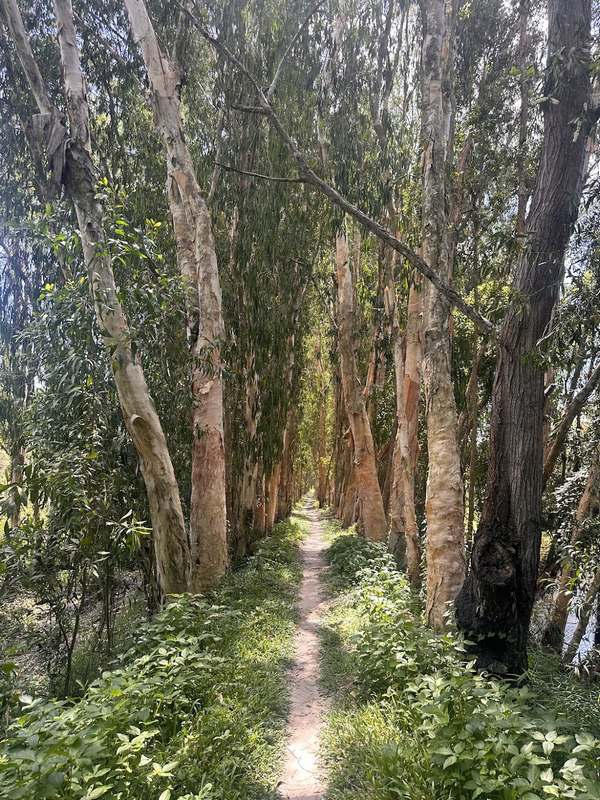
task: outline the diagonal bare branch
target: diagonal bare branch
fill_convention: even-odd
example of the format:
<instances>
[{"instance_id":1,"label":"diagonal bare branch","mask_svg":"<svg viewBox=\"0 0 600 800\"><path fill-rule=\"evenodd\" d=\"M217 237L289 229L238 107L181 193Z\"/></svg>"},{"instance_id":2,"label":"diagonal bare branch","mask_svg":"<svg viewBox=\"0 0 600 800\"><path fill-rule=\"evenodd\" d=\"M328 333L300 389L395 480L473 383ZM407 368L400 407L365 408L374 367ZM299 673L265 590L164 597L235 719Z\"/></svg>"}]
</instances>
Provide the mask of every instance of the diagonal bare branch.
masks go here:
<instances>
[{"instance_id":1,"label":"diagonal bare branch","mask_svg":"<svg viewBox=\"0 0 600 800\"><path fill-rule=\"evenodd\" d=\"M288 183L305 183L301 178L297 177L274 176L245 170L217 161L213 161L214 165L223 169L240 174L256 178L273 182Z\"/></svg>"},{"instance_id":2,"label":"diagonal bare branch","mask_svg":"<svg viewBox=\"0 0 600 800\"><path fill-rule=\"evenodd\" d=\"M317 188L339 208L354 218L370 232L402 256L434 285L451 305L455 307L474 323L480 331L489 334L495 330L491 322L464 300L459 293L440 278L421 256L339 193L336 189L316 174L309 164L307 158L287 131L255 77L218 37L211 33L195 14L175 0L178 6L186 11L193 25L204 39L208 42L248 80L256 93L259 105L263 110L271 125L283 142L297 165L300 180Z\"/></svg>"}]
</instances>

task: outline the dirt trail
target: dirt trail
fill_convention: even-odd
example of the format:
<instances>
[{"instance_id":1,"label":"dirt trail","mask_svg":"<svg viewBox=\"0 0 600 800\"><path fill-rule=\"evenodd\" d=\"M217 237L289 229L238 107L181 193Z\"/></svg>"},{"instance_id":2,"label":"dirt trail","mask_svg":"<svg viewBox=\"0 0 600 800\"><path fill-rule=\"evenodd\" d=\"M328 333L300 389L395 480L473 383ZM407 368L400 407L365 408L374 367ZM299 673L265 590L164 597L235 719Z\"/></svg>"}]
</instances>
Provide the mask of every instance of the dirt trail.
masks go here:
<instances>
[{"instance_id":1,"label":"dirt trail","mask_svg":"<svg viewBox=\"0 0 600 800\"><path fill-rule=\"evenodd\" d=\"M300 620L295 644L296 648L295 662L290 675L291 689L291 705L288 725L289 735L284 771L279 788L282 798L293 800L322 800L324 789L319 773L318 759L319 737L328 700L319 693L319 627L325 604L321 578L326 567L324 553L326 546L323 536L323 529L311 497L307 500L301 512L310 522L309 536L302 542L301 551L303 574L299 600Z\"/></svg>"}]
</instances>

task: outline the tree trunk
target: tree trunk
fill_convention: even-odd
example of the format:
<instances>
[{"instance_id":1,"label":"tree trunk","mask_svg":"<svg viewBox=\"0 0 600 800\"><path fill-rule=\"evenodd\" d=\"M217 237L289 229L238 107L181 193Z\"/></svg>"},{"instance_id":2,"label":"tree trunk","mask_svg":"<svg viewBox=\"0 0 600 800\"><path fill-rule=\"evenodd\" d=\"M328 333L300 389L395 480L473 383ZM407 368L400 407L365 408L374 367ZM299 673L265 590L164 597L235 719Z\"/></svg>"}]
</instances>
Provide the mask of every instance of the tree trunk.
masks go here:
<instances>
[{"instance_id":1,"label":"tree trunk","mask_svg":"<svg viewBox=\"0 0 600 800\"><path fill-rule=\"evenodd\" d=\"M393 316L394 363L396 379L397 417L398 425L393 457L393 479L390 497L390 524L389 543L391 552L395 552L395 544L403 539L403 560L411 585L417 590L420 585L420 549L415 504L415 473L418 456L418 423L421 355L420 320L421 307L419 287L413 283L409 290L406 330L403 347L400 338L398 315L394 299Z\"/></svg>"},{"instance_id":2,"label":"tree trunk","mask_svg":"<svg viewBox=\"0 0 600 800\"><path fill-rule=\"evenodd\" d=\"M281 472L281 460L274 467L267 483L266 490L267 494L266 499L266 526L268 531L272 530L277 516L278 494Z\"/></svg>"},{"instance_id":3,"label":"tree trunk","mask_svg":"<svg viewBox=\"0 0 600 800\"><path fill-rule=\"evenodd\" d=\"M363 394L358 378L355 358L353 290L349 259L347 237L341 230L336 237L336 259L338 330L342 388L354 444L354 470L360 509L360 516L366 538L378 541L384 541L386 536L386 523L381 492L378 481L374 445Z\"/></svg>"},{"instance_id":4,"label":"tree trunk","mask_svg":"<svg viewBox=\"0 0 600 800\"><path fill-rule=\"evenodd\" d=\"M419 289L414 283L409 289L406 334L402 341L394 284L393 270L385 295L385 303L392 320L391 335L394 351L394 371L396 378L396 410L397 426L392 465L392 486L390 494L389 515L390 525L388 543L389 549L406 570L411 585L417 590L421 583L419 534L415 506L415 472L418 454L417 433L419 413L419 393L421 360L420 315L421 307Z\"/></svg>"},{"instance_id":5,"label":"tree trunk","mask_svg":"<svg viewBox=\"0 0 600 800\"><path fill-rule=\"evenodd\" d=\"M586 518L600 514L600 453L597 453L589 471L585 486L578 504L575 515L575 523L569 544L569 549L562 563L558 584L558 590L555 598L551 615L543 634L543 643L560 654L562 650L570 600L572 594L570 590L573 578L573 569L572 550L580 541L585 529L584 525Z\"/></svg>"},{"instance_id":6,"label":"tree trunk","mask_svg":"<svg viewBox=\"0 0 600 800\"><path fill-rule=\"evenodd\" d=\"M578 615L578 621L571 640L564 653L563 660L564 664L570 664L577 654L583 637L585 635L596 598L600 590L600 569L597 569L593 577L591 583L587 591Z\"/></svg>"},{"instance_id":7,"label":"tree trunk","mask_svg":"<svg viewBox=\"0 0 600 800\"><path fill-rule=\"evenodd\" d=\"M404 403L401 426L399 421L401 465L404 505L404 528L407 545L406 556L407 572L412 586L417 590L421 584L420 562L421 557L415 500L416 482L416 472L419 453L418 437L420 380L422 357L422 347L420 330L421 314L420 279L415 275L417 282L412 285L409 291L406 333L406 340L402 397Z\"/></svg>"},{"instance_id":8,"label":"tree trunk","mask_svg":"<svg viewBox=\"0 0 600 800\"><path fill-rule=\"evenodd\" d=\"M97 181L91 154L88 105L78 49L70 0L55 0L54 4L70 127L69 133L64 129L60 115L51 105L40 73L35 62L17 5L15 0L3 0L4 8L21 63L39 108L38 122L43 130L46 144L53 143L53 149L48 155L56 172L55 179L64 181L66 190L75 207L98 326L111 352L111 364L124 421L135 446L146 488L152 525L158 586L163 595L187 591L188 585L189 549L178 487L163 430L147 386L139 358L133 355L130 332L118 295L103 227L103 212L97 197ZM59 158L64 151L64 165Z\"/></svg>"},{"instance_id":9,"label":"tree trunk","mask_svg":"<svg viewBox=\"0 0 600 800\"><path fill-rule=\"evenodd\" d=\"M224 574L228 564L223 409L223 395L220 348L224 335L220 281L209 211L200 190L191 156L184 137L179 100L179 71L162 52L143 0L124 0L130 20L133 37L141 49L150 84L155 121L165 147L167 170L167 195L173 223L179 269L185 282L188 336L192 355L192 464L190 516L190 539L192 564L190 588L194 591L203 591Z\"/></svg>"},{"instance_id":10,"label":"tree trunk","mask_svg":"<svg viewBox=\"0 0 600 800\"><path fill-rule=\"evenodd\" d=\"M593 370L582 389L575 395L567 405L559 422L552 434L544 454L543 479L544 488L551 475L557 460L566 442L572 423L582 410L589 398L600 382L600 362Z\"/></svg>"},{"instance_id":11,"label":"tree trunk","mask_svg":"<svg viewBox=\"0 0 600 800\"><path fill-rule=\"evenodd\" d=\"M529 196L529 190L527 178L526 156L529 110L530 78L527 74L527 59L529 50L528 39L528 27L530 12L530 0L519 0L519 43L518 56L520 95L519 130L517 161L518 195L518 202L515 231L518 236L525 236L526 209Z\"/></svg>"},{"instance_id":12,"label":"tree trunk","mask_svg":"<svg viewBox=\"0 0 600 800\"><path fill-rule=\"evenodd\" d=\"M254 518L256 486L258 475L258 465L256 451L256 441L259 417L259 394L258 377L255 367L255 357L253 351L247 357L245 371L244 419L246 428L245 453L239 494L235 551L238 557L245 555L248 549L248 540L249 532L254 525Z\"/></svg>"},{"instance_id":13,"label":"tree trunk","mask_svg":"<svg viewBox=\"0 0 600 800\"><path fill-rule=\"evenodd\" d=\"M267 498L266 494L268 490L268 482L264 474L261 469L260 477L258 481L258 490L256 494L254 515L255 523L255 533L260 538L264 537L267 530L268 520Z\"/></svg>"},{"instance_id":14,"label":"tree trunk","mask_svg":"<svg viewBox=\"0 0 600 800\"><path fill-rule=\"evenodd\" d=\"M327 459L327 419L329 392L329 385L323 362L321 335L320 332L317 353L317 359L319 367L319 410L316 449L316 462L315 466L316 476L316 492L319 509L326 505L328 472Z\"/></svg>"},{"instance_id":15,"label":"tree trunk","mask_svg":"<svg viewBox=\"0 0 600 800\"><path fill-rule=\"evenodd\" d=\"M457 604L457 620L473 645L478 667L502 675L520 676L527 667L527 639L537 580L541 534L541 506L543 467L544 372L537 352L557 302L564 254L577 214L581 195L586 134L576 123L584 117L590 93L589 66L590 0L549 0L549 22L548 73L544 95L553 98L544 104L544 136L541 160L526 226L527 243L520 253L513 282L513 297L501 329L492 401L490 450L486 498L472 553L471 570Z\"/></svg>"},{"instance_id":16,"label":"tree trunk","mask_svg":"<svg viewBox=\"0 0 600 800\"><path fill-rule=\"evenodd\" d=\"M422 291L423 315L423 375L426 405L428 456L428 473L426 499L427 539L427 620L432 627L441 628L445 625L448 604L453 602L461 588L465 574L463 489L458 438L457 412L451 376L451 348L449 330L450 308L447 300L431 282L425 280ZM422 255L427 264L446 282L450 282L452 270L448 252L448 232L446 202L447 151L449 146L450 112L449 84L452 70L454 9L447 15L444 0L426 0L424 7L424 36L422 54L423 72L423 130Z\"/></svg>"}]
</instances>

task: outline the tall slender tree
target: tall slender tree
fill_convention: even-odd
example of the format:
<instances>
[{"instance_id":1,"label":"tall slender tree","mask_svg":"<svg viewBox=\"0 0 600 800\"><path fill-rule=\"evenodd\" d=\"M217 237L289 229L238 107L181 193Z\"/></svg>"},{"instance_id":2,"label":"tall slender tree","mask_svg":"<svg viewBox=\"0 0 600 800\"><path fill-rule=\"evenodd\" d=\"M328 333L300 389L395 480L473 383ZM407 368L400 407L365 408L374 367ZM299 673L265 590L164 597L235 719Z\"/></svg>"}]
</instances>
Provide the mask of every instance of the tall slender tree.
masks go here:
<instances>
[{"instance_id":1,"label":"tall slender tree","mask_svg":"<svg viewBox=\"0 0 600 800\"><path fill-rule=\"evenodd\" d=\"M190 514L191 588L197 592L214 583L225 571L228 565L222 368L220 350L224 337L221 291L215 246L209 210L200 189L190 152L185 139L181 116L179 94L180 75L178 67L162 51L143 0L125 0L133 37L140 46L150 83L155 120L164 144L167 169L167 193L176 241L178 264L186 287L188 337L192 358L191 381L193 402L192 423L192 472Z\"/></svg>"},{"instance_id":2,"label":"tall slender tree","mask_svg":"<svg viewBox=\"0 0 600 800\"><path fill-rule=\"evenodd\" d=\"M427 618L432 627L443 628L448 604L454 601L461 588L465 576L463 487L458 436L458 420L451 373L451 352L449 328L450 307L446 299L433 283L425 280L422 291L423 317L423 377L426 404L428 459L426 508L427 528ZM423 166L422 209L422 254L425 261L446 282L450 283L453 265L449 254L447 200L447 182L451 159L452 84L456 3L443 0L426 0L423 6L422 84L423 88L422 129Z\"/></svg>"},{"instance_id":3,"label":"tall slender tree","mask_svg":"<svg viewBox=\"0 0 600 800\"><path fill-rule=\"evenodd\" d=\"M69 124L68 131L64 126L62 116L52 104L39 68L34 57L16 0L2 0L4 13L20 62L39 111L34 123L43 138L55 183L64 187L75 208L96 316L100 330L111 353L111 363L124 420L138 454L148 497L159 587L164 594L186 591L188 587L189 551L179 491L164 433L147 385L139 357L134 354L129 326L118 294L103 225L103 209L97 197L96 169L92 157L88 103L73 19L71 0L55 0L54 5Z\"/></svg>"},{"instance_id":4,"label":"tall slender tree","mask_svg":"<svg viewBox=\"0 0 600 800\"><path fill-rule=\"evenodd\" d=\"M490 451L487 481L487 495L473 547L470 572L457 602L457 620L473 645L479 667L495 673L517 676L523 673L527 665L527 639L537 580L541 535L541 508L543 465L544 371L540 356L541 344L551 322L562 278L565 250L577 216L582 189L590 94L590 0L548 0L548 53L543 105L544 119L544 138L536 182L525 227L525 241L519 255L512 284L512 298L500 332L492 402Z\"/></svg>"}]
</instances>

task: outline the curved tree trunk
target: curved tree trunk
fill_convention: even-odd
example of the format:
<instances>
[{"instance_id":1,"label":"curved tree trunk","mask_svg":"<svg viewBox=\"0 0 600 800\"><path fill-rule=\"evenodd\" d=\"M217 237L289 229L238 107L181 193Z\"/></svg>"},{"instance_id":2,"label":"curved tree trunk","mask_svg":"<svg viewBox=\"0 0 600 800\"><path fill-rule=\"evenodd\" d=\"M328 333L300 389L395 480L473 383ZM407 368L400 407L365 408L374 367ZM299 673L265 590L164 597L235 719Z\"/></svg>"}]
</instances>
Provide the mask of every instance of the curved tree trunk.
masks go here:
<instances>
[{"instance_id":1,"label":"curved tree trunk","mask_svg":"<svg viewBox=\"0 0 600 800\"><path fill-rule=\"evenodd\" d=\"M138 455L148 497L159 590L163 595L187 591L188 585L189 551L178 487L163 430L147 386L139 358L133 354L129 328L118 295L103 227L103 212L97 197L95 168L91 156L89 116L85 86L76 39L70 0L55 0L54 4L70 128L67 135L60 115L52 106L33 55L16 0L3 0L4 10L19 58L40 112L38 119L48 148L56 182L64 181L65 188L75 207L89 281L99 328L111 352L111 365L124 420Z\"/></svg>"},{"instance_id":2,"label":"curved tree trunk","mask_svg":"<svg viewBox=\"0 0 600 800\"><path fill-rule=\"evenodd\" d=\"M458 419L451 375L451 347L449 331L450 307L447 300L433 283L425 280L422 291L423 315L423 358L422 367L426 406L428 457L428 470L426 502L427 536L427 621L435 628L443 628L449 603L454 601L463 584L465 573L463 487L458 438ZM424 35L422 53L423 73L423 127L422 255L427 264L446 282L450 282L452 270L448 250L448 224L446 208L446 179L450 121L450 99L448 95L453 55L454 4L447 15L445 0L426 0L424 7Z\"/></svg>"},{"instance_id":3,"label":"curved tree trunk","mask_svg":"<svg viewBox=\"0 0 600 800\"><path fill-rule=\"evenodd\" d=\"M572 423L579 414L600 382L600 362L594 368L583 387L571 400L567 405L559 422L552 434L544 453L543 479L544 487L551 476L557 460L565 445Z\"/></svg>"},{"instance_id":4,"label":"curved tree trunk","mask_svg":"<svg viewBox=\"0 0 600 800\"><path fill-rule=\"evenodd\" d=\"M198 184L192 159L184 137L179 100L179 71L162 52L143 0L124 0L129 17L134 40L140 45L149 80L156 124L164 142L167 168L167 195L173 222L179 268L185 283L186 294L188 338L192 354L192 462L190 520L190 538L192 562L191 589L198 592L212 585L225 571L228 566L223 405L220 347L224 337L221 292L215 247L209 211Z\"/></svg>"},{"instance_id":5,"label":"curved tree trunk","mask_svg":"<svg viewBox=\"0 0 600 800\"><path fill-rule=\"evenodd\" d=\"M584 118L590 95L589 66L590 0L549 0L548 76L544 94L554 99L544 105L544 137L541 160L526 226L527 243L520 253L513 282L513 297L501 329L492 401L490 451L487 484L487 497L472 551L471 570L457 604L457 620L469 640L473 641L478 667L503 675L521 675L527 667L527 640L539 565L543 463L544 376L538 355L539 344L548 327L558 297L565 249L577 215L582 186L586 131L576 123Z\"/></svg>"},{"instance_id":6,"label":"curved tree trunk","mask_svg":"<svg viewBox=\"0 0 600 800\"><path fill-rule=\"evenodd\" d=\"M572 594L570 590L573 577L573 564L571 553L567 552L561 568L558 584L558 590L555 597L551 615L543 634L543 643L560 654L563 645L570 600ZM587 518L600 513L600 453L597 453L589 471L585 486L578 504L575 516L575 524L570 541L570 549L574 548L580 540L584 531L584 523Z\"/></svg>"},{"instance_id":7,"label":"curved tree trunk","mask_svg":"<svg viewBox=\"0 0 600 800\"><path fill-rule=\"evenodd\" d=\"M571 640L568 645L563 656L563 663L570 664L577 654L583 637L587 629L594 604L600 590L600 569L595 572L591 583L587 591L578 615L578 621Z\"/></svg>"},{"instance_id":8,"label":"curved tree trunk","mask_svg":"<svg viewBox=\"0 0 600 800\"><path fill-rule=\"evenodd\" d=\"M336 237L336 259L338 330L342 388L354 444L354 461L353 468L359 505L360 518L367 538L377 541L384 541L386 537L386 523L382 497L377 474L374 445L363 394L358 378L354 350L354 317L352 279L350 268L347 238L344 232L340 231Z\"/></svg>"}]
</instances>

